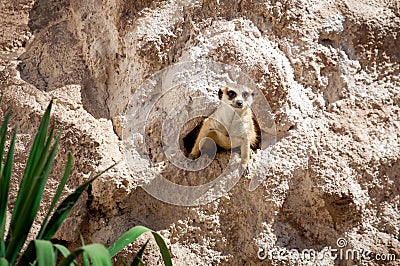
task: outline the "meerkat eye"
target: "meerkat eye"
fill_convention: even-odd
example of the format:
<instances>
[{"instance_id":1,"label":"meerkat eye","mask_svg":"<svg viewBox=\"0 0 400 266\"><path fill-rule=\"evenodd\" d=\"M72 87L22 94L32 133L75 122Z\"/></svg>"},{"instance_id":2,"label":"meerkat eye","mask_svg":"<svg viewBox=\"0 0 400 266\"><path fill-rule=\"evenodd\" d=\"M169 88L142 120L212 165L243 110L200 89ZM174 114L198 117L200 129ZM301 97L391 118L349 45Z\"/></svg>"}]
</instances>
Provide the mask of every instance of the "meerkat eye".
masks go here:
<instances>
[{"instance_id":1,"label":"meerkat eye","mask_svg":"<svg viewBox=\"0 0 400 266\"><path fill-rule=\"evenodd\" d=\"M244 94L242 94L244 98L246 98L250 95L249 94L246 90L245 92L242 93Z\"/></svg>"},{"instance_id":2,"label":"meerkat eye","mask_svg":"<svg viewBox=\"0 0 400 266\"><path fill-rule=\"evenodd\" d=\"M235 95L237 95L235 91L230 90L229 92L228 90L228 94L229 98L233 98L237 96Z\"/></svg>"}]
</instances>

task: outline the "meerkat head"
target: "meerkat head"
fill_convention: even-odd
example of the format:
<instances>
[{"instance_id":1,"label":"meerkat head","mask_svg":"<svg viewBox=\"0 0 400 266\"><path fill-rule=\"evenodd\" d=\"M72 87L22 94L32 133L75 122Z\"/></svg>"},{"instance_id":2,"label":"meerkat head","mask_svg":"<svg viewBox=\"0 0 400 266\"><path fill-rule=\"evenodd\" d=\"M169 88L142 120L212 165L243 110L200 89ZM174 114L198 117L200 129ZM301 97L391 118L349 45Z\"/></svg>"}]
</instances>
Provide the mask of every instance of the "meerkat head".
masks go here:
<instances>
[{"instance_id":1,"label":"meerkat head","mask_svg":"<svg viewBox=\"0 0 400 266\"><path fill-rule=\"evenodd\" d=\"M219 99L226 104L230 105L231 106L236 109L242 109L250 107L253 102L254 94L254 93L250 88L243 86L242 86L235 84L228 84L220 89L218 93Z\"/></svg>"}]
</instances>

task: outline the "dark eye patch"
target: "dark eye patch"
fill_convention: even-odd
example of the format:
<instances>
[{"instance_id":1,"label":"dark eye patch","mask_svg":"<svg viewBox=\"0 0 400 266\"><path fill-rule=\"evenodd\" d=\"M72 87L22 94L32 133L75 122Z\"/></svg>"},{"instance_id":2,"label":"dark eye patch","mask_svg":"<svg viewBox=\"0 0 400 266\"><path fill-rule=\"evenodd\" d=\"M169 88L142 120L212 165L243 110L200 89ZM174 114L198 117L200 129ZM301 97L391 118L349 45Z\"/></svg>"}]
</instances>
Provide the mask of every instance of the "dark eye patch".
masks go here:
<instances>
[{"instance_id":1,"label":"dark eye patch","mask_svg":"<svg viewBox=\"0 0 400 266\"><path fill-rule=\"evenodd\" d=\"M249 94L246 90L245 92L243 92L242 96L244 97L242 98L246 98L250 95Z\"/></svg>"},{"instance_id":2,"label":"dark eye patch","mask_svg":"<svg viewBox=\"0 0 400 266\"><path fill-rule=\"evenodd\" d=\"M229 98L231 99L235 97L237 96L235 95L237 95L235 91L229 90L228 93L227 92Z\"/></svg>"}]
</instances>

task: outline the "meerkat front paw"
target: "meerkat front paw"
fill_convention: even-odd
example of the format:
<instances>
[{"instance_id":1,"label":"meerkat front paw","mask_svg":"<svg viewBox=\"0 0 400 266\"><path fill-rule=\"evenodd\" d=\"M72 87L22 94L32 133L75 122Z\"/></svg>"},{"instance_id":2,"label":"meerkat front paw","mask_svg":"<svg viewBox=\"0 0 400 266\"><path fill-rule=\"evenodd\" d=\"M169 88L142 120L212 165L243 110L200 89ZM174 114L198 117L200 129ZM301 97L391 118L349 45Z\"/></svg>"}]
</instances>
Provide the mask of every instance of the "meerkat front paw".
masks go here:
<instances>
[{"instance_id":1,"label":"meerkat front paw","mask_svg":"<svg viewBox=\"0 0 400 266\"><path fill-rule=\"evenodd\" d=\"M193 160L198 158L200 154L201 153L194 151L193 151L189 154L189 158Z\"/></svg>"},{"instance_id":2,"label":"meerkat front paw","mask_svg":"<svg viewBox=\"0 0 400 266\"><path fill-rule=\"evenodd\" d=\"M249 168L247 164L241 164L241 169L242 175L247 176L249 173Z\"/></svg>"}]
</instances>

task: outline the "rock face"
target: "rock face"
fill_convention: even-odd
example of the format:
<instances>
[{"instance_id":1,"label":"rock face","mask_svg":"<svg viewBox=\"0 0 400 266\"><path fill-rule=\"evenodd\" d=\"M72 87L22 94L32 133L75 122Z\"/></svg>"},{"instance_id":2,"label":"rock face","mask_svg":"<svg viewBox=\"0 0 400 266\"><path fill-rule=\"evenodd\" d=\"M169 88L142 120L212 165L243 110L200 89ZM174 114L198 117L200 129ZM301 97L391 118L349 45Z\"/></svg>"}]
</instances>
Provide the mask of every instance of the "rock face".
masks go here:
<instances>
[{"instance_id":1,"label":"rock face","mask_svg":"<svg viewBox=\"0 0 400 266\"><path fill-rule=\"evenodd\" d=\"M14 179L19 177L40 118L50 99L54 98L53 123L63 126L62 146L48 190L50 196L55 190L66 160L65 152L71 150L74 156L74 170L68 185L71 189L84 181L92 172L101 170L116 162L120 163L94 184L56 236L73 247L80 244L79 231L90 242L100 242L108 245L134 225L144 225L160 232L168 242L175 265L324 265L381 264L377 257L386 258L386 265L400 265L400 5L398 1L343 0L339 1L235 1L229 0L205 1L132 1L106 0L101 2L90 0L5 0L0 3L0 64L1 112L13 107L13 122L19 129ZM216 104L219 79L199 79L181 95L158 102L157 113L146 123L148 135L140 135L140 122L131 130L149 143L147 151L133 146L132 162L127 163L124 155L123 132L128 121L124 115L131 101L138 112L160 92L153 88L140 86L158 71L181 62L207 60L237 67L255 82L255 86L267 99L275 122L276 141L267 148L253 152L249 178L244 177L224 196L204 205L187 207L164 203L145 192L138 184L145 179L151 180L156 170L149 162L166 165L163 173L166 179L186 185L205 181L172 166L163 152L163 144L159 138L168 105L179 106L193 93L205 96L211 110ZM222 152L217 155L218 162L203 170L210 176L218 177L229 155ZM185 151L184 139L201 120L175 125L181 129L180 147ZM116 259L117 265L130 260L143 239ZM152 245L153 249L145 255L149 265L161 265L157 249ZM301 254L313 249L317 258L293 256L294 248ZM248 191L250 178L258 178L261 185L252 191ZM371 251L367 257L345 256L346 251L362 252ZM339 250L327 256L329 248ZM278 258L277 251L287 255ZM196 72L188 72L190 80Z\"/></svg>"}]
</instances>

